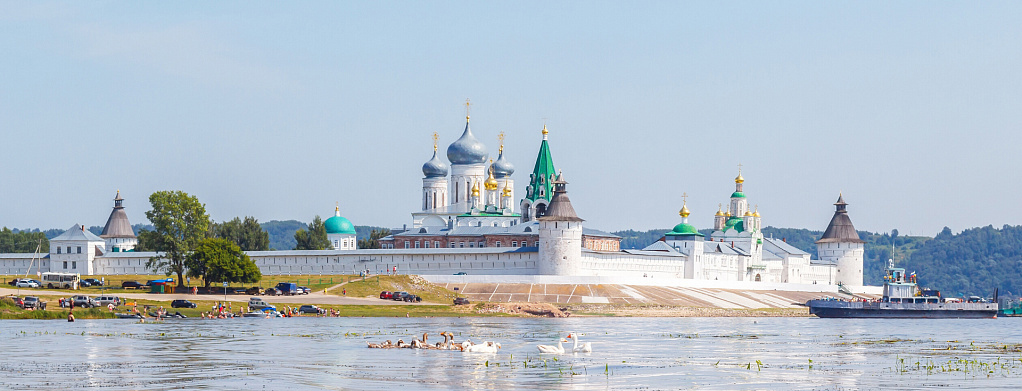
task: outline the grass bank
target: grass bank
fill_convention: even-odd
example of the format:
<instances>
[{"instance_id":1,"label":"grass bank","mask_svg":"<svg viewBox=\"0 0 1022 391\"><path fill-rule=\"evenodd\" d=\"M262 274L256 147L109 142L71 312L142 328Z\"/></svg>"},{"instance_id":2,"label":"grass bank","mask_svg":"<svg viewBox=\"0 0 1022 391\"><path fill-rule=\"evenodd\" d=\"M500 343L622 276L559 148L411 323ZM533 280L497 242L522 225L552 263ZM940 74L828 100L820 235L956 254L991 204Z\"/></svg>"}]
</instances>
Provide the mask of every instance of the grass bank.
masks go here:
<instances>
[{"instance_id":1,"label":"grass bank","mask_svg":"<svg viewBox=\"0 0 1022 391\"><path fill-rule=\"evenodd\" d=\"M0 300L0 319L57 319L66 320L68 316L69 311L62 308L51 308L49 302L47 305L48 310L24 310L17 306L11 298L6 297ZM115 315L104 309L94 308L90 309L79 309L74 312L76 319L100 319L115 318Z\"/></svg>"},{"instance_id":2,"label":"grass bank","mask_svg":"<svg viewBox=\"0 0 1022 391\"><path fill-rule=\"evenodd\" d=\"M346 297L371 297L378 298L381 291L403 291L420 296L424 302L450 304L458 295L454 292L431 283L417 276L403 275L381 275L368 277L364 279L356 276L349 276L346 283L342 286L328 291L328 294L340 296L346 291Z\"/></svg>"}]
</instances>

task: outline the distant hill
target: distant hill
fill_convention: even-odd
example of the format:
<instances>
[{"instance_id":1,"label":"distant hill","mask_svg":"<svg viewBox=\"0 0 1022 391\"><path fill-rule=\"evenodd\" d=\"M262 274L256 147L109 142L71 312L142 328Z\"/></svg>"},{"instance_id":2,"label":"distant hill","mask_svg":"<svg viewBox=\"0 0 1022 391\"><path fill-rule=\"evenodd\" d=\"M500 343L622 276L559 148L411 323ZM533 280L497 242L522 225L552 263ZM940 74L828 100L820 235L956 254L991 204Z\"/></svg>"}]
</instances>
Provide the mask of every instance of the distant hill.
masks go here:
<instances>
[{"instance_id":1,"label":"distant hill","mask_svg":"<svg viewBox=\"0 0 1022 391\"><path fill-rule=\"evenodd\" d=\"M947 226L932 240L928 241L907 256L907 260L899 263L899 267L904 267L908 273L916 272L921 285L941 290L945 297L951 296L974 295L988 297L992 295L994 289L998 288L1002 297L1022 297L1022 226L1013 226L1005 225L999 229L990 226L968 229L954 236Z\"/></svg>"},{"instance_id":2,"label":"distant hill","mask_svg":"<svg viewBox=\"0 0 1022 391\"><path fill-rule=\"evenodd\" d=\"M858 231L860 238L866 242L864 254L864 282L868 285L881 285L887 260L892 258L891 253L891 244L895 245L898 259L904 259L920 248L931 238L927 237L906 237L897 235L897 230L893 230L891 234L885 233L881 234L864 231ZM813 259L818 259L815 241L822 237L823 231L793 228L780 228L770 226L762 228L765 237L783 239L789 244L810 254ZM646 231L625 230L612 233L622 237L621 249L641 249L660 239L670 229L655 229ZM707 238L713 231L709 229L700 230Z\"/></svg>"}]
</instances>

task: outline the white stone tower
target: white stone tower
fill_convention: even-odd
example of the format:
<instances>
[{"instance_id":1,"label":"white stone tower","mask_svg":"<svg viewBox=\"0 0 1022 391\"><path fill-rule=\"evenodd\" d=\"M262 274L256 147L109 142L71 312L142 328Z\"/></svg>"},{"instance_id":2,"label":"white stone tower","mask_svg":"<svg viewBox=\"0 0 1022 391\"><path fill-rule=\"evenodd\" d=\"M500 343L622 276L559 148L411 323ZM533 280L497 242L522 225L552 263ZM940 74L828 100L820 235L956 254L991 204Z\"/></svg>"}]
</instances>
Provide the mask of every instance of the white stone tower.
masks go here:
<instances>
[{"instance_id":1,"label":"white stone tower","mask_svg":"<svg viewBox=\"0 0 1022 391\"><path fill-rule=\"evenodd\" d=\"M539 224L539 275L580 275L581 271L582 227L583 220L577 216L566 193L566 182L561 174L553 181L554 195L544 216L538 218Z\"/></svg>"},{"instance_id":2,"label":"white stone tower","mask_svg":"<svg viewBox=\"0 0 1022 391\"><path fill-rule=\"evenodd\" d=\"M448 198L448 182L447 178L448 172L448 166L437 156L438 144L438 133L433 133L434 147L434 153L432 158L422 166L422 170L424 175L423 182L423 200L422 211L433 210L447 206Z\"/></svg>"},{"instance_id":3,"label":"white stone tower","mask_svg":"<svg viewBox=\"0 0 1022 391\"><path fill-rule=\"evenodd\" d=\"M864 243L859 237L847 213L846 205L841 194L835 204L836 210L834 215L821 239L816 242L818 247L818 257L822 260L834 264L836 269L835 279L838 284L851 287L859 287L863 285Z\"/></svg>"}]
</instances>

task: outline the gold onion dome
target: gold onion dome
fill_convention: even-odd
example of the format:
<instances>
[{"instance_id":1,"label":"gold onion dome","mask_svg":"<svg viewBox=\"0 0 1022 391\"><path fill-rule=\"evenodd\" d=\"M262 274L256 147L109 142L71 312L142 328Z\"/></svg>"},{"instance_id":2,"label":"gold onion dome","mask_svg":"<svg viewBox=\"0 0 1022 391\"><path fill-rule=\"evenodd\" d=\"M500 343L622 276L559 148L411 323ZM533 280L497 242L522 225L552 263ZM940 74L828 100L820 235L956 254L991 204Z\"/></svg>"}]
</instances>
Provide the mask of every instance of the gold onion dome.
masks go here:
<instances>
[{"instance_id":1,"label":"gold onion dome","mask_svg":"<svg viewBox=\"0 0 1022 391\"><path fill-rule=\"evenodd\" d=\"M746 217L752 217L753 215L750 211L746 211L744 215Z\"/></svg>"},{"instance_id":2,"label":"gold onion dome","mask_svg":"<svg viewBox=\"0 0 1022 391\"><path fill-rule=\"evenodd\" d=\"M715 216L724 216L724 213L722 212L720 207L718 207L718 211L716 212Z\"/></svg>"},{"instance_id":3,"label":"gold onion dome","mask_svg":"<svg viewBox=\"0 0 1022 391\"><path fill-rule=\"evenodd\" d=\"M725 211L725 215L726 217L730 217L732 216L730 212L731 211L727 211L726 213Z\"/></svg>"},{"instance_id":4,"label":"gold onion dome","mask_svg":"<svg viewBox=\"0 0 1022 391\"><path fill-rule=\"evenodd\" d=\"M687 218L690 214L690 212L686 205L683 205L683 208L679 211L679 215L683 218Z\"/></svg>"},{"instance_id":5,"label":"gold onion dome","mask_svg":"<svg viewBox=\"0 0 1022 391\"><path fill-rule=\"evenodd\" d=\"M473 185L472 190L472 195L476 197L480 196L479 195L480 190L478 184L479 183L477 183Z\"/></svg>"},{"instance_id":6,"label":"gold onion dome","mask_svg":"<svg viewBox=\"0 0 1022 391\"><path fill-rule=\"evenodd\" d=\"M744 179L740 172L738 176L735 178L735 182L736 184L740 184L744 183Z\"/></svg>"},{"instance_id":7,"label":"gold onion dome","mask_svg":"<svg viewBox=\"0 0 1022 391\"><path fill-rule=\"evenodd\" d=\"M489 191L497 190L499 186L498 182L495 178L493 174L493 170L491 165L491 169L489 171L489 176L484 183L485 189Z\"/></svg>"},{"instance_id":8,"label":"gold onion dome","mask_svg":"<svg viewBox=\"0 0 1022 391\"><path fill-rule=\"evenodd\" d=\"M757 217L761 217L759 213L758 212L758 206L753 214L753 216L759 218Z\"/></svg>"},{"instance_id":9,"label":"gold onion dome","mask_svg":"<svg viewBox=\"0 0 1022 391\"><path fill-rule=\"evenodd\" d=\"M506 185L503 189L503 196L506 197L510 197L511 195L512 189L510 188L511 187Z\"/></svg>"}]
</instances>

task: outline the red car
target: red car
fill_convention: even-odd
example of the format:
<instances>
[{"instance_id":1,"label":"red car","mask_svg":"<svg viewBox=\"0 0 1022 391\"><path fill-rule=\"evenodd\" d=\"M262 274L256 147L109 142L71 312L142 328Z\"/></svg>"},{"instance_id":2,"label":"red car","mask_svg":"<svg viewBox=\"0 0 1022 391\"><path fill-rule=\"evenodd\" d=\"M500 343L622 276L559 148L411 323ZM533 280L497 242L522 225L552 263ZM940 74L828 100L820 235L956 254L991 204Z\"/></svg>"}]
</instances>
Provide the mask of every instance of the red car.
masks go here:
<instances>
[{"instance_id":1,"label":"red car","mask_svg":"<svg viewBox=\"0 0 1022 391\"><path fill-rule=\"evenodd\" d=\"M380 299L392 299L392 297L393 293L389 291L382 291L380 294Z\"/></svg>"}]
</instances>

